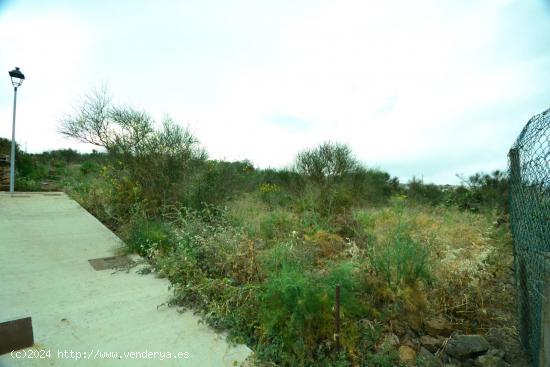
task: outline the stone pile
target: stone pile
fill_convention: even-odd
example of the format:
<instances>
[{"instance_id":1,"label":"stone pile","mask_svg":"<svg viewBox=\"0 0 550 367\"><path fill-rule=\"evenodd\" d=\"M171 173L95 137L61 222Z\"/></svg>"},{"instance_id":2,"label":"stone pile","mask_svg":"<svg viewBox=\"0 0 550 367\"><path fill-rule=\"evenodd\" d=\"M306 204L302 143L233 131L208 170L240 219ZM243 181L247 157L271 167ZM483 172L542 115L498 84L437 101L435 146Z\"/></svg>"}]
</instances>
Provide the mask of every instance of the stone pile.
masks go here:
<instances>
[{"instance_id":1,"label":"stone pile","mask_svg":"<svg viewBox=\"0 0 550 367\"><path fill-rule=\"evenodd\" d=\"M434 317L424 321L422 329L417 331L408 330L400 330L399 336L390 332L384 338L384 342L394 346L398 351L401 362L409 366L440 367L511 367L505 352L493 345L482 335L465 335L453 330L452 326L444 317Z\"/></svg>"}]
</instances>

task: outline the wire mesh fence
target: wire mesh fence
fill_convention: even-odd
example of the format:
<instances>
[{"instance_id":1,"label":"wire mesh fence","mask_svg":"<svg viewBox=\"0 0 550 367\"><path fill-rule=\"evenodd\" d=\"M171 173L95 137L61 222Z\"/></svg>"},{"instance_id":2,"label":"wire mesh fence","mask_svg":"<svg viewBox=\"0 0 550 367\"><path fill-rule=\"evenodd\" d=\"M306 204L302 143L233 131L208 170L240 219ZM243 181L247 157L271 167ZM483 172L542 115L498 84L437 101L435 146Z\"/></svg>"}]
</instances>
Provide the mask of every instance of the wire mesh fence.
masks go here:
<instances>
[{"instance_id":1,"label":"wire mesh fence","mask_svg":"<svg viewBox=\"0 0 550 367\"><path fill-rule=\"evenodd\" d=\"M550 361L550 109L531 118L520 134L509 153L510 187L510 214L514 245L516 281L518 290L519 324L520 337L530 356L534 366L550 366Z\"/></svg>"}]
</instances>

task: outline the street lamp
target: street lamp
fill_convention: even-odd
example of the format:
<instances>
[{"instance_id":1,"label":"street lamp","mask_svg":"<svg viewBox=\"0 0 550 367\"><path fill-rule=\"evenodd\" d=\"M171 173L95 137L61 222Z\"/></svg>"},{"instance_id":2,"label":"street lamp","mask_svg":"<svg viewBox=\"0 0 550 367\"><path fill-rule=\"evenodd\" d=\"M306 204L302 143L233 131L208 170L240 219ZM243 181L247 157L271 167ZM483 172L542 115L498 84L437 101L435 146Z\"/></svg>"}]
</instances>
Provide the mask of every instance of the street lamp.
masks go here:
<instances>
[{"instance_id":1,"label":"street lamp","mask_svg":"<svg viewBox=\"0 0 550 367\"><path fill-rule=\"evenodd\" d=\"M16 107L17 89L22 83L25 78L24 74L20 70L18 66L15 69L9 72L11 79L12 84L14 88L14 100L13 113L12 136L11 144L10 167L10 193L14 193L15 167L15 129Z\"/></svg>"}]
</instances>

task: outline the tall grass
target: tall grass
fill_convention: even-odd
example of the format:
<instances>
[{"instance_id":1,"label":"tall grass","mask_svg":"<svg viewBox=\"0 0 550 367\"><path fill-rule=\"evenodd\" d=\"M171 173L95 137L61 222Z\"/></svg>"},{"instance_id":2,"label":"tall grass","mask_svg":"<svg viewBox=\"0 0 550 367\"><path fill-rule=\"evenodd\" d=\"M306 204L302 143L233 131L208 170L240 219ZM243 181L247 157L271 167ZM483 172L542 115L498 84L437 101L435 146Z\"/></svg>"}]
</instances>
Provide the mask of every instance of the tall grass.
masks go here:
<instances>
[{"instance_id":1,"label":"tall grass","mask_svg":"<svg viewBox=\"0 0 550 367\"><path fill-rule=\"evenodd\" d=\"M424 245L412 239L410 235L405 231L401 223L396 229L393 238L384 242L382 245L373 246L369 252L371 264L376 274L386 281L394 289L405 286L412 286L418 281L422 281L428 283L432 280L432 275L429 270L430 266L429 259L429 249Z\"/></svg>"}]
</instances>

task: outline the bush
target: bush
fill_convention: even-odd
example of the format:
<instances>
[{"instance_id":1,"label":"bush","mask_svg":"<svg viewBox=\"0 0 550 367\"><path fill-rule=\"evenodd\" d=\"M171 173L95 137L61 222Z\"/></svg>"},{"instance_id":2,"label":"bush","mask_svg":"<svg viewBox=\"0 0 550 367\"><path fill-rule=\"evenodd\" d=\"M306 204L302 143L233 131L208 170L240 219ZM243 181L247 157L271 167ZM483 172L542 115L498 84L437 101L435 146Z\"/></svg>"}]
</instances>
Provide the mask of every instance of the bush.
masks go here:
<instances>
[{"instance_id":1,"label":"bush","mask_svg":"<svg viewBox=\"0 0 550 367\"><path fill-rule=\"evenodd\" d=\"M307 234L313 234L321 230L324 230L330 232L335 231L330 220L332 218L328 218L322 215L317 211L312 209L302 212L301 218L303 231Z\"/></svg>"},{"instance_id":2,"label":"bush","mask_svg":"<svg viewBox=\"0 0 550 367\"><path fill-rule=\"evenodd\" d=\"M265 169L258 172L262 179L263 183L275 185L281 188L280 192L287 192L293 196L297 196L303 192L306 183L303 175L297 172L291 170L285 169L276 170L274 169Z\"/></svg>"},{"instance_id":3,"label":"bush","mask_svg":"<svg viewBox=\"0 0 550 367\"><path fill-rule=\"evenodd\" d=\"M337 143L325 142L315 148L298 153L295 164L297 172L305 175L319 186L329 185L339 180L343 179L345 175L355 172L358 169L359 165L355 158L352 156L352 152L349 146Z\"/></svg>"},{"instance_id":4,"label":"bush","mask_svg":"<svg viewBox=\"0 0 550 367\"><path fill-rule=\"evenodd\" d=\"M265 202L271 208L277 207L281 207L291 202L291 197L289 193L280 186L276 184L268 182L265 182L259 185L260 198Z\"/></svg>"},{"instance_id":5,"label":"bush","mask_svg":"<svg viewBox=\"0 0 550 367\"><path fill-rule=\"evenodd\" d=\"M407 196L412 200L422 204L438 205L444 203L445 194L440 187L434 184L424 184L424 182L414 177L408 182L408 188L406 192Z\"/></svg>"},{"instance_id":6,"label":"bush","mask_svg":"<svg viewBox=\"0 0 550 367\"><path fill-rule=\"evenodd\" d=\"M364 204L373 205L377 205L386 204L391 196L399 192L399 180L395 177L393 178L387 173L377 169L364 169L362 168L358 170L350 177L353 196L353 200Z\"/></svg>"},{"instance_id":7,"label":"bush","mask_svg":"<svg viewBox=\"0 0 550 367\"><path fill-rule=\"evenodd\" d=\"M304 237L306 244L310 244L315 251L315 256L320 260L324 259L324 260L333 258L337 257L344 247L344 241L339 235L335 234L322 230L318 230L312 235L305 235Z\"/></svg>"},{"instance_id":8,"label":"bush","mask_svg":"<svg viewBox=\"0 0 550 367\"><path fill-rule=\"evenodd\" d=\"M279 273L284 268L288 270L305 271L309 271L313 269L315 264L315 255L311 247L301 246L298 241L292 239L287 241L278 243L260 255L260 263L263 272L266 278L270 275Z\"/></svg>"},{"instance_id":9,"label":"bush","mask_svg":"<svg viewBox=\"0 0 550 367\"><path fill-rule=\"evenodd\" d=\"M356 210L352 215L352 222L351 230L353 234L353 238L359 243L365 246L370 244L370 239L371 239L375 223L374 219L369 211L363 210Z\"/></svg>"},{"instance_id":10,"label":"bush","mask_svg":"<svg viewBox=\"0 0 550 367\"><path fill-rule=\"evenodd\" d=\"M260 232L263 239L268 240L283 239L288 238L293 230L298 230L298 224L296 218L289 212L281 210L277 210L271 212L264 217L260 223Z\"/></svg>"},{"instance_id":11,"label":"bush","mask_svg":"<svg viewBox=\"0 0 550 367\"><path fill-rule=\"evenodd\" d=\"M352 207L367 203L371 205L384 204L391 196L399 191L399 183L396 177L392 179L388 173L375 169L367 169L361 166L352 154L351 148L346 145L328 142L322 144L315 148L301 152L297 155L295 165L297 172L307 178L310 188L302 191L306 195L314 195L313 203L316 211L326 218L336 215L348 214Z\"/></svg>"},{"instance_id":12,"label":"bush","mask_svg":"<svg viewBox=\"0 0 550 367\"><path fill-rule=\"evenodd\" d=\"M261 321L265 340L261 344L265 347L260 350L260 354L267 354L269 358L279 364L288 366L293 365L302 365L313 362L315 349L323 342L331 340L330 335L334 332L331 308L332 304L329 296L321 286L319 280L298 270L291 270L284 268L280 272L269 279L264 286L261 308Z\"/></svg>"},{"instance_id":13,"label":"bush","mask_svg":"<svg viewBox=\"0 0 550 367\"><path fill-rule=\"evenodd\" d=\"M192 179L185 180L188 186L182 195L181 199L186 205L195 209L202 209L208 206L219 205L226 201L230 200L238 194L253 191L256 183L257 177L251 163L247 161L238 162L208 161L203 164L199 164L195 165Z\"/></svg>"},{"instance_id":14,"label":"bush","mask_svg":"<svg viewBox=\"0 0 550 367\"><path fill-rule=\"evenodd\" d=\"M80 172L85 175L87 175L91 173L99 172L100 168L99 165L94 162L90 161L85 161L80 167Z\"/></svg>"},{"instance_id":15,"label":"bush","mask_svg":"<svg viewBox=\"0 0 550 367\"><path fill-rule=\"evenodd\" d=\"M258 350L259 355L283 366L307 365L305 366L323 365L332 366L341 358L334 353L334 315L333 311L335 287L338 283L341 287L341 320L342 328L341 343L344 353L353 351L358 337L358 328L353 321L359 314L368 315L356 296L356 284L352 273L356 267L353 263L334 264L332 271L323 275L305 271L294 266L283 263L280 270L270 276L263 286L260 311L261 329L262 333Z\"/></svg>"},{"instance_id":16,"label":"bush","mask_svg":"<svg viewBox=\"0 0 550 367\"><path fill-rule=\"evenodd\" d=\"M177 185L196 163L206 159L206 153L198 147L198 141L188 130L181 127L168 117L163 120L161 129L155 129L153 120L147 113L128 107L112 106L106 91L100 91L88 97L77 113L64 119L59 129L60 133L68 137L105 148L118 171L117 177L133 182L139 189L147 210L154 213L163 203L170 203L179 200Z\"/></svg>"},{"instance_id":17,"label":"bush","mask_svg":"<svg viewBox=\"0 0 550 367\"><path fill-rule=\"evenodd\" d=\"M295 161L295 167L298 173L303 174L315 188L311 191L316 193L315 205L317 210L323 215L328 217L334 214L347 210L353 202L349 188L349 177L360 170L360 166L353 156L349 146L336 143L326 142L313 149L303 151L298 154Z\"/></svg>"},{"instance_id":18,"label":"bush","mask_svg":"<svg viewBox=\"0 0 550 367\"><path fill-rule=\"evenodd\" d=\"M422 244L412 239L406 228L400 220L392 237L383 243L371 247L369 251L369 258L376 275L385 280L390 287L394 289L403 288L407 286L412 287L419 281L429 283L432 278L429 269L429 249Z\"/></svg>"},{"instance_id":19,"label":"bush","mask_svg":"<svg viewBox=\"0 0 550 367\"><path fill-rule=\"evenodd\" d=\"M501 215L508 214L508 178L507 173L497 170L489 174L477 173L466 179L461 178L462 184L456 187L442 186L431 184L425 184L420 180L413 178L409 183L406 192L407 196L412 200L421 204L456 206L464 210L469 210L475 212L497 210Z\"/></svg>"},{"instance_id":20,"label":"bush","mask_svg":"<svg viewBox=\"0 0 550 367\"><path fill-rule=\"evenodd\" d=\"M125 232L125 240L127 246L130 251L135 252L142 256L151 256L151 252L155 250L166 252L175 245L175 240L173 230L167 223L157 220L150 220L138 217L133 219L128 226Z\"/></svg>"},{"instance_id":21,"label":"bush","mask_svg":"<svg viewBox=\"0 0 550 367\"><path fill-rule=\"evenodd\" d=\"M16 175L15 182L15 190L18 191L37 192L42 190L42 186L41 182L31 178L23 177L17 177Z\"/></svg>"},{"instance_id":22,"label":"bush","mask_svg":"<svg viewBox=\"0 0 550 367\"><path fill-rule=\"evenodd\" d=\"M22 190L27 190L27 186L28 187L38 187L30 181L38 181L46 176L47 170L44 165L36 161L32 155L26 153L20 149L20 145L16 143L15 146L15 157L16 179L16 185L18 177L24 179L19 184ZM11 140L4 138L0 138L0 156L11 156ZM36 191L34 190L28 190L29 191Z\"/></svg>"},{"instance_id":23,"label":"bush","mask_svg":"<svg viewBox=\"0 0 550 367\"><path fill-rule=\"evenodd\" d=\"M58 150L46 151L41 154L42 158L49 161L60 161L66 163L76 163L80 162L82 158L81 154L75 150L71 149L60 149Z\"/></svg>"},{"instance_id":24,"label":"bush","mask_svg":"<svg viewBox=\"0 0 550 367\"><path fill-rule=\"evenodd\" d=\"M489 174L478 173L471 176L467 179L462 180L463 184L455 189L450 200L452 204L456 205L460 208L470 210L475 212L484 210L486 211L496 209L502 214L506 214L509 210L508 189L508 178L507 173L497 170Z\"/></svg>"}]
</instances>

